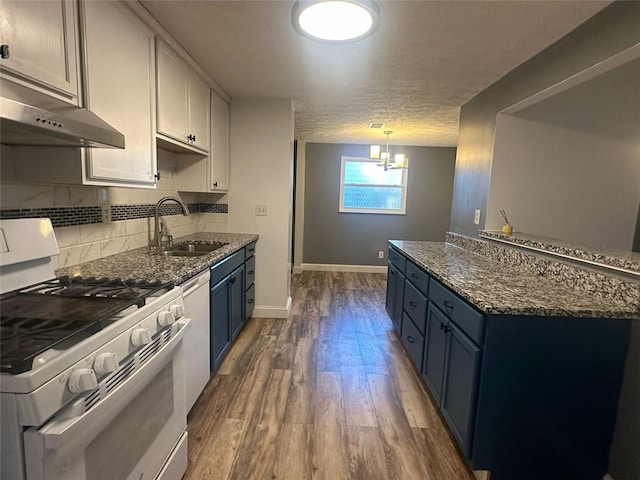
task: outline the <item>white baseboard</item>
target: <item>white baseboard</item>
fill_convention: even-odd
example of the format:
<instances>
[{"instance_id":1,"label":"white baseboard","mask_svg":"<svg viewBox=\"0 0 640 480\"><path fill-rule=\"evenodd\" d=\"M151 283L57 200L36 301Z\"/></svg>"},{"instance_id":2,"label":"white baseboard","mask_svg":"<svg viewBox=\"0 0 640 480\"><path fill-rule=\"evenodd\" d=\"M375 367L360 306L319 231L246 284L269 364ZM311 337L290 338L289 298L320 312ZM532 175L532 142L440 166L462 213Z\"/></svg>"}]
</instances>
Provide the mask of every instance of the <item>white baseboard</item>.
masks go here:
<instances>
[{"instance_id":1,"label":"white baseboard","mask_svg":"<svg viewBox=\"0 0 640 480\"><path fill-rule=\"evenodd\" d=\"M375 273L387 273L387 266L363 265L350 265L328 264L316 264L302 263L302 270L307 271L320 271L343 272Z\"/></svg>"},{"instance_id":2,"label":"white baseboard","mask_svg":"<svg viewBox=\"0 0 640 480\"><path fill-rule=\"evenodd\" d=\"M289 296L286 305L284 308L280 306L272 306L256 305L253 312L252 317L265 318L288 318L292 303L292 298Z\"/></svg>"},{"instance_id":3,"label":"white baseboard","mask_svg":"<svg viewBox=\"0 0 640 480\"><path fill-rule=\"evenodd\" d=\"M302 266L294 266L293 269L293 274L299 274L303 272L303 270Z\"/></svg>"}]
</instances>

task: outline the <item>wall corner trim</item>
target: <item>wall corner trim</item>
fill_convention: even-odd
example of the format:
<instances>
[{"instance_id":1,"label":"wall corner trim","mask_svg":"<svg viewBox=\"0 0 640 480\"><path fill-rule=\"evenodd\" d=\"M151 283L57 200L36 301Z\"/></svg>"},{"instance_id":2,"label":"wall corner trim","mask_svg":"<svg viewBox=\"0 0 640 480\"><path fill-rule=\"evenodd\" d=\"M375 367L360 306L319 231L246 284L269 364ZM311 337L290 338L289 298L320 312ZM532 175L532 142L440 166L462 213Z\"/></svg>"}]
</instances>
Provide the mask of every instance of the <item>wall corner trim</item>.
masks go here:
<instances>
[{"instance_id":1,"label":"wall corner trim","mask_svg":"<svg viewBox=\"0 0 640 480\"><path fill-rule=\"evenodd\" d=\"M253 313L252 318L288 318L291 309L292 303L292 299L289 295L285 307L280 306L258 305L255 308Z\"/></svg>"}]
</instances>

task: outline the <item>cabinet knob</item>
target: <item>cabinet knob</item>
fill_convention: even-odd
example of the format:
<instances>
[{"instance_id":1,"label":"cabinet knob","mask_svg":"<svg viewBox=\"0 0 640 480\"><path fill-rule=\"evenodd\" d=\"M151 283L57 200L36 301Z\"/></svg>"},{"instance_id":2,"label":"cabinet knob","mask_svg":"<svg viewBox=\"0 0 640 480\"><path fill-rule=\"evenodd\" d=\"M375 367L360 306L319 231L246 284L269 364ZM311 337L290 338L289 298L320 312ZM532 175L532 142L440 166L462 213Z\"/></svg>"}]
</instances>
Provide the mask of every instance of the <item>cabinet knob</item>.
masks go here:
<instances>
[{"instance_id":1,"label":"cabinet knob","mask_svg":"<svg viewBox=\"0 0 640 480\"><path fill-rule=\"evenodd\" d=\"M9 46L8 44L4 44L0 46L0 57L3 59L8 59L10 56L10 51Z\"/></svg>"}]
</instances>

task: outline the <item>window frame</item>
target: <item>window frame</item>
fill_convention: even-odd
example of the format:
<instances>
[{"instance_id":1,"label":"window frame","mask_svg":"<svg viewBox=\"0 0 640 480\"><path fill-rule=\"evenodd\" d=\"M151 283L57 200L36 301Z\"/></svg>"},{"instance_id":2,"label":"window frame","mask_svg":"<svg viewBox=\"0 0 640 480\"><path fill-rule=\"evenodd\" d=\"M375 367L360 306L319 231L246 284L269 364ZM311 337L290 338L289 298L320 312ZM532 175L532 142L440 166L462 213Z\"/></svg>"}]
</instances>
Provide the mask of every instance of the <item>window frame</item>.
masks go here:
<instances>
[{"instance_id":1,"label":"window frame","mask_svg":"<svg viewBox=\"0 0 640 480\"><path fill-rule=\"evenodd\" d=\"M401 185L369 184L345 184L348 186L352 185L359 186L364 186L396 188L400 187L402 192L401 205L400 209L383 209L361 208L352 208L343 206L345 181L344 183L345 169L345 163L350 162L371 163L376 164L380 161L364 157L341 156L340 176L339 201L339 213L377 214L390 215L406 215L406 204L408 176L407 175L408 169L406 164L402 171L402 180Z\"/></svg>"}]
</instances>

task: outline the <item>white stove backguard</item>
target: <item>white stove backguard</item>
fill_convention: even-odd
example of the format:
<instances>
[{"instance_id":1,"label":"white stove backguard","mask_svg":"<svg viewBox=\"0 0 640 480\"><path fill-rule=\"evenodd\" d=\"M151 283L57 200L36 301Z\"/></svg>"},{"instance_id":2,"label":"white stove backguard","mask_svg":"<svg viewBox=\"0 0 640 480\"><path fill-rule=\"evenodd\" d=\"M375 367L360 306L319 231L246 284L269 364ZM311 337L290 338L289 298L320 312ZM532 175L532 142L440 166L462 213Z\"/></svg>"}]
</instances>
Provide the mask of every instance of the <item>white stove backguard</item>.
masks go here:
<instances>
[{"instance_id":1,"label":"white stove backguard","mask_svg":"<svg viewBox=\"0 0 640 480\"><path fill-rule=\"evenodd\" d=\"M51 257L60 253L50 219L46 218L0 220L0 293L4 293L55 277L55 267Z\"/></svg>"}]
</instances>

